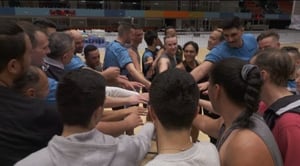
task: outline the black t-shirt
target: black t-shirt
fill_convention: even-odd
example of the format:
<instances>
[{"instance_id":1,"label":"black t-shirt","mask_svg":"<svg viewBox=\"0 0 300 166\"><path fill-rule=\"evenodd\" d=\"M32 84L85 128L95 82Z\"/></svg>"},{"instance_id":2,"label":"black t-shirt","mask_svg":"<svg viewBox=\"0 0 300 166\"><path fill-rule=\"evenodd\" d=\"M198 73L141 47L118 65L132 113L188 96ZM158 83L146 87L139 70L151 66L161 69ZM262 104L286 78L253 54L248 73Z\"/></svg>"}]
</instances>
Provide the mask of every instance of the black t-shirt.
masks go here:
<instances>
[{"instance_id":1,"label":"black t-shirt","mask_svg":"<svg viewBox=\"0 0 300 166\"><path fill-rule=\"evenodd\" d=\"M16 162L20 160L30 154L46 146L47 146L48 142L55 134L60 135L62 131L63 127L61 119L59 114L55 106L46 103L45 101L37 99L26 98L8 88L2 87L0 85L0 160L1 166L5 166L12 165Z\"/></svg>"}]
</instances>

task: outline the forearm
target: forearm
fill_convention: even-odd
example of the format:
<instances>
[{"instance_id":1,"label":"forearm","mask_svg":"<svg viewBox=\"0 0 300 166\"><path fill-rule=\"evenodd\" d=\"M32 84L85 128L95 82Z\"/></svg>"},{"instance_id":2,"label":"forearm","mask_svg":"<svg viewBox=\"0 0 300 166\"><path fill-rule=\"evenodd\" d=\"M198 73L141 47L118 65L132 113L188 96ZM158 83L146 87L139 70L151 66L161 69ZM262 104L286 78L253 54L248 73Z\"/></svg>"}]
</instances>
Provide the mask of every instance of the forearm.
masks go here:
<instances>
[{"instance_id":1,"label":"forearm","mask_svg":"<svg viewBox=\"0 0 300 166\"><path fill-rule=\"evenodd\" d=\"M106 96L117 97L127 97L133 95L138 95L139 93L125 89L117 87L106 86Z\"/></svg>"},{"instance_id":2,"label":"forearm","mask_svg":"<svg viewBox=\"0 0 300 166\"><path fill-rule=\"evenodd\" d=\"M193 121L193 126L199 130L200 130L210 136L215 137L213 138L218 138L219 130L223 122L223 119L221 118L217 119L213 119L205 115L200 115L200 114L196 116L196 117Z\"/></svg>"},{"instance_id":3,"label":"forearm","mask_svg":"<svg viewBox=\"0 0 300 166\"><path fill-rule=\"evenodd\" d=\"M124 120L120 121L112 122L105 122L101 121L97 124L96 129L97 129L102 132L109 135L116 137L122 134L127 130L129 129L126 121Z\"/></svg>"},{"instance_id":4,"label":"forearm","mask_svg":"<svg viewBox=\"0 0 300 166\"><path fill-rule=\"evenodd\" d=\"M202 63L190 72L191 76L192 75L196 82L200 80L206 76L208 74L212 68L214 64L213 63L208 61L205 61Z\"/></svg>"},{"instance_id":5,"label":"forearm","mask_svg":"<svg viewBox=\"0 0 300 166\"><path fill-rule=\"evenodd\" d=\"M146 79L145 78L141 73L136 70L132 70L130 73L136 81L140 82L141 83L147 87L148 88L149 88L151 83Z\"/></svg>"},{"instance_id":6,"label":"forearm","mask_svg":"<svg viewBox=\"0 0 300 166\"><path fill-rule=\"evenodd\" d=\"M122 106L126 105L130 105L129 101L128 103L128 98L126 97L114 97L106 96L105 102L104 103L104 107L107 108Z\"/></svg>"},{"instance_id":7,"label":"forearm","mask_svg":"<svg viewBox=\"0 0 300 166\"><path fill-rule=\"evenodd\" d=\"M101 116L101 121L117 121L122 120L131 113L127 110L129 109L120 109L122 110L112 111L104 111L102 117Z\"/></svg>"},{"instance_id":8,"label":"forearm","mask_svg":"<svg viewBox=\"0 0 300 166\"><path fill-rule=\"evenodd\" d=\"M113 80L109 79L110 77L109 76L109 72L104 70L105 71L100 72L102 73L98 72L104 77L104 79L108 81L112 81Z\"/></svg>"},{"instance_id":9,"label":"forearm","mask_svg":"<svg viewBox=\"0 0 300 166\"><path fill-rule=\"evenodd\" d=\"M211 112L215 113L215 112L210 101L202 99L199 99L199 105L203 107L205 109Z\"/></svg>"},{"instance_id":10,"label":"forearm","mask_svg":"<svg viewBox=\"0 0 300 166\"><path fill-rule=\"evenodd\" d=\"M199 66L197 67L190 72L191 76L192 75L196 82L200 80L204 77L204 74L201 67Z\"/></svg>"}]
</instances>

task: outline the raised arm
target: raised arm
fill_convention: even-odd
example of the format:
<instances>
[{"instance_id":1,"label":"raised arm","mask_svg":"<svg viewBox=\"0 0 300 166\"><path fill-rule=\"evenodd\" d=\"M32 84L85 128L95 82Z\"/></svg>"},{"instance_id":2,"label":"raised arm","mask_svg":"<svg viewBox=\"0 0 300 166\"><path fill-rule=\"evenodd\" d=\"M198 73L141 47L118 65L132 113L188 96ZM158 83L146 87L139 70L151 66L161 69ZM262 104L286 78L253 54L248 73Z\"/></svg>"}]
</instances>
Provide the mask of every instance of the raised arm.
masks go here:
<instances>
[{"instance_id":1,"label":"raised arm","mask_svg":"<svg viewBox=\"0 0 300 166\"><path fill-rule=\"evenodd\" d=\"M169 60L169 59L162 57L161 59L160 57L160 61L159 59L157 66L158 64L158 70L160 74L162 72L168 70L170 61Z\"/></svg>"},{"instance_id":2,"label":"raised arm","mask_svg":"<svg viewBox=\"0 0 300 166\"><path fill-rule=\"evenodd\" d=\"M191 75L194 77L195 81L198 81L203 78L209 73L212 68L214 64L212 62L208 61L205 61L202 63L194 69L191 71Z\"/></svg>"},{"instance_id":3,"label":"raised arm","mask_svg":"<svg viewBox=\"0 0 300 166\"><path fill-rule=\"evenodd\" d=\"M136 113L131 113L131 114L124 119L124 120L112 122L108 122L100 121L96 126L97 129L102 132L113 136L118 136L124 133L125 131L134 129L136 127L143 124L143 122L140 116Z\"/></svg>"},{"instance_id":4,"label":"raised arm","mask_svg":"<svg viewBox=\"0 0 300 166\"><path fill-rule=\"evenodd\" d=\"M197 117L193 120L193 126L210 136L215 137L213 138L218 138L220 128L221 128L223 122L223 118L221 117L217 119L213 119L205 115L198 114L200 115L195 116Z\"/></svg>"}]
</instances>

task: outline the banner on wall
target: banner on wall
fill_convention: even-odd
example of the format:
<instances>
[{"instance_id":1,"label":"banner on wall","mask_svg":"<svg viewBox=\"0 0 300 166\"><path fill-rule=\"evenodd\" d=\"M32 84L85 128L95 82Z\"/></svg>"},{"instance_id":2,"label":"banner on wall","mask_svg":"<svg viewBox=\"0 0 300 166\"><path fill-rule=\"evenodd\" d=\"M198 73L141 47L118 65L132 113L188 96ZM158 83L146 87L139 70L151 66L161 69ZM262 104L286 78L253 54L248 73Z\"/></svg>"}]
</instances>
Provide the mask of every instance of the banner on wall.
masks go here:
<instances>
[{"instance_id":1,"label":"banner on wall","mask_svg":"<svg viewBox=\"0 0 300 166\"><path fill-rule=\"evenodd\" d=\"M291 29L293 29L300 30L300 1L296 0L294 0L293 3L293 9L291 15L291 23L289 27Z\"/></svg>"}]
</instances>

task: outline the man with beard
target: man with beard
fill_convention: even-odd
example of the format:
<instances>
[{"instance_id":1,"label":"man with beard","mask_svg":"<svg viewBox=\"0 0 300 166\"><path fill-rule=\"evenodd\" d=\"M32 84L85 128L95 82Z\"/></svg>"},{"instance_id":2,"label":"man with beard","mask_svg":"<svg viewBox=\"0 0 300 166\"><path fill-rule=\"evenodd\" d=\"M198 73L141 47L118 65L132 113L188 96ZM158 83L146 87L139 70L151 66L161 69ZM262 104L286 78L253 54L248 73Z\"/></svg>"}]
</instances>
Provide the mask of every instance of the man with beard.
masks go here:
<instances>
[{"instance_id":1,"label":"man with beard","mask_svg":"<svg viewBox=\"0 0 300 166\"><path fill-rule=\"evenodd\" d=\"M224 39L225 41L221 43L212 49L206 56L204 62L194 69L191 73L195 80L198 81L205 77L212 69L217 62L226 58L231 57L236 57L243 60L249 61L258 49L257 44L255 37L251 34L244 34L244 29L240 20L238 17L235 17L225 21L222 26Z\"/></svg>"},{"instance_id":2,"label":"man with beard","mask_svg":"<svg viewBox=\"0 0 300 166\"><path fill-rule=\"evenodd\" d=\"M16 162L33 152L45 147L53 135L62 133L62 125L58 113L49 106L44 101L37 99L27 98L12 89L13 86L18 79L24 75L29 68L31 61L32 46L29 37L20 26L13 22L4 21L6 22L1 22L0 33L0 50L1 54L0 59L0 155L1 166L13 165Z\"/></svg>"},{"instance_id":3,"label":"man with beard","mask_svg":"<svg viewBox=\"0 0 300 166\"><path fill-rule=\"evenodd\" d=\"M141 72L140 72L135 68L131 58L130 57L127 49L124 44L128 44L130 43L130 39L132 26L130 24L122 23L118 28L118 35L117 39L112 42L107 46L105 54L104 63L104 70L110 67L114 66L120 68L121 74L126 76L130 75L134 78L133 79L143 84L148 88L150 87L150 82L146 79L145 78Z\"/></svg>"}]
</instances>

